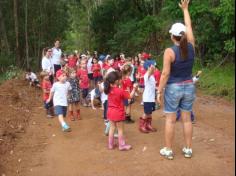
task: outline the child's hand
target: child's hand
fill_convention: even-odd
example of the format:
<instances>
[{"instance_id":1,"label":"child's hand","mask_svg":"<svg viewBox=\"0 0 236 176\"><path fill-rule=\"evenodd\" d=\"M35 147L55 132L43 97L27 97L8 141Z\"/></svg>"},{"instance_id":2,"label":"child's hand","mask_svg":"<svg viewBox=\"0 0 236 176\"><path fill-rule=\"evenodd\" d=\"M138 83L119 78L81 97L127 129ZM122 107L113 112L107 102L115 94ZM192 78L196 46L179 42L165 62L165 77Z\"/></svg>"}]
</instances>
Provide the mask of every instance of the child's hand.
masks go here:
<instances>
[{"instance_id":1,"label":"child's hand","mask_svg":"<svg viewBox=\"0 0 236 176\"><path fill-rule=\"evenodd\" d=\"M133 86L136 91L138 87L138 84L136 82Z\"/></svg>"}]
</instances>

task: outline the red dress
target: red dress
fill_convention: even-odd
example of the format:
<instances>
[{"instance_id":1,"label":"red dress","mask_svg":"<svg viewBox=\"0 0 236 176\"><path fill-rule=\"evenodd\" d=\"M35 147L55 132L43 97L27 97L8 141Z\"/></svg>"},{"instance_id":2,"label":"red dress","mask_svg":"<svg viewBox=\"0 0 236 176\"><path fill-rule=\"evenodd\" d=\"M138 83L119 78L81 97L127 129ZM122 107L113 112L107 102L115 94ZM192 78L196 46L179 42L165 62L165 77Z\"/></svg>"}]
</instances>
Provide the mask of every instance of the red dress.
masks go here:
<instances>
[{"instance_id":1,"label":"red dress","mask_svg":"<svg viewBox=\"0 0 236 176\"><path fill-rule=\"evenodd\" d=\"M80 88L83 89L88 89L89 87L89 81L87 68L86 70L82 69L79 69L77 72L77 77L79 81L80 79Z\"/></svg>"},{"instance_id":2,"label":"red dress","mask_svg":"<svg viewBox=\"0 0 236 176\"><path fill-rule=\"evenodd\" d=\"M117 87L112 87L109 94L108 95L108 110L107 115L108 119L115 122L124 121L125 119L125 113L124 100L126 99L130 99L130 94L122 89Z\"/></svg>"},{"instance_id":3,"label":"red dress","mask_svg":"<svg viewBox=\"0 0 236 176\"><path fill-rule=\"evenodd\" d=\"M76 57L70 57L68 60L68 66L71 68L75 68L76 67L77 59Z\"/></svg>"},{"instance_id":4,"label":"red dress","mask_svg":"<svg viewBox=\"0 0 236 176\"><path fill-rule=\"evenodd\" d=\"M128 91L130 94L133 89L133 85L131 80L129 79L131 78L124 78L126 79L122 79L122 88L124 91Z\"/></svg>"},{"instance_id":5,"label":"red dress","mask_svg":"<svg viewBox=\"0 0 236 176\"><path fill-rule=\"evenodd\" d=\"M93 78L97 78L102 76L101 73L101 68L100 64L93 64L92 68L93 74Z\"/></svg>"}]
</instances>

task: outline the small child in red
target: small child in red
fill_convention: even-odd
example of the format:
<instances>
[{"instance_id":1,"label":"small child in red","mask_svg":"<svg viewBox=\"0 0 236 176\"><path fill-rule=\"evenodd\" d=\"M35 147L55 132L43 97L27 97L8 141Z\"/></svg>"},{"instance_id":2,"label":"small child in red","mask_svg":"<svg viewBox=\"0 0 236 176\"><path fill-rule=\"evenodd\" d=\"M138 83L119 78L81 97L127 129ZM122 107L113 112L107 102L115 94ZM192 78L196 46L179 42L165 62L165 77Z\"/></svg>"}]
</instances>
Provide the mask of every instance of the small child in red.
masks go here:
<instances>
[{"instance_id":1,"label":"small child in red","mask_svg":"<svg viewBox=\"0 0 236 176\"><path fill-rule=\"evenodd\" d=\"M87 67L87 62L86 60L82 60L81 63L81 68L77 70L77 77L79 81L80 79L80 87L82 91L82 102L83 106L88 106L88 102L87 102L86 98L89 92L89 81Z\"/></svg>"},{"instance_id":2,"label":"small child in red","mask_svg":"<svg viewBox=\"0 0 236 176\"><path fill-rule=\"evenodd\" d=\"M93 63L92 67L94 82L94 87L96 87L98 82L102 80L101 67L99 63L98 64L98 59L97 58L93 58L92 65Z\"/></svg>"},{"instance_id":3,"label":"small child in red","mask_svg":"<svg viewBox=\"0 0 236 176\"><path fill-rule=\"evenodd\" d=\"M137 85L134 85L134 88L130 94L129 92L122 90L124 89L119 88L120 77L119 72L114 71L110 73L109 73L106 78L104 84L104 91L108 96L108 109L107 116L110 122L109 138L108 143L108 148L110 149L114 149L114 134L116 127L118 128L118 132L119 148L120 151L130 150L132 148L131 145L127 145L125 142L123 132L124 134L124 126L123 122L125 119L125 113L124 100L127 99L134 97L135 92L137 88Z\"/></svg>"},{"instance_id":4,"label":"small child in red","mask_svg":"<svg viewBox=\"0 0 236 176\"><path fill-rule=\"evenodd\" d=\"M44 71L40 73L40 75L42 78L42 87L41 85L43 92L43 96L44 106L46 110L47 118L52 118L54 114L53 111L53 104L52 99L49 103L45 102L48 100L51 88L52 88L52 85L49 79L49 74L46 72Z\"/></svg>"}]
</instances>

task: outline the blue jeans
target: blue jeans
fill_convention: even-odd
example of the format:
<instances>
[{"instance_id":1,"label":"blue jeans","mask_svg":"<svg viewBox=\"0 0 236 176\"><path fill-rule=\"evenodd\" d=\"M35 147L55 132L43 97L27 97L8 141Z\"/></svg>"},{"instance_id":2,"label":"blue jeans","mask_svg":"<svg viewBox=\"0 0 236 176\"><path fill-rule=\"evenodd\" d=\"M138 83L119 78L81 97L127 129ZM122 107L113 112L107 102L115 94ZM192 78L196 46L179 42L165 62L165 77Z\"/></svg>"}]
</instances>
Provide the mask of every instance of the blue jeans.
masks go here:
<instances>
[{"instance_id":1,"label":"blue jeans","mask_svg":"<svg viewBox=\"0 0 236 176\"><path fill-rule=\"evenodd\" d=\"M164 97L164 112L167 113L176 113L179 109L182 111L188 111L188 112L192 111L193 101L194 103L195 97L195 85L192 83L174 83L172 84L168 84L166 87Z\"/></svg>"}]
</instances>

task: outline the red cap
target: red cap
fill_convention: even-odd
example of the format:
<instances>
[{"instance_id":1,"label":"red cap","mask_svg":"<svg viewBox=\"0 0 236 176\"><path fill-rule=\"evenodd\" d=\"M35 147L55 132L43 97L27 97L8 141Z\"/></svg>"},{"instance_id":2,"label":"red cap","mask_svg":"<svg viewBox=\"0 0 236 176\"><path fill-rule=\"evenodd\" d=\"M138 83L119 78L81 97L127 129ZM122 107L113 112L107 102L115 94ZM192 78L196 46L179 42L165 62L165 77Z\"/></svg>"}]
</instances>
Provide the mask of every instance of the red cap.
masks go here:
<instances>
[{"instance_id":1,"label":"red cap","mask_svg":"<svg viewBox=\"0 0 236 176\"><path fill-rule=\"evenodd\" d=\"M150 58L151 57L150 54L146 53L142 53L143 60L144 58L145 60Z\"/></svg>"},{"instance_id":2,"label":"red cap","mask_svg":"<svg viewBox=\"0 0 236 176\"><path fill-rule=\"evenodd\" d=\"M58 78L62 75L64 74L64 73L61 69L57 71L56 74L56 78Z\"/></svg>"}]
</instances>

